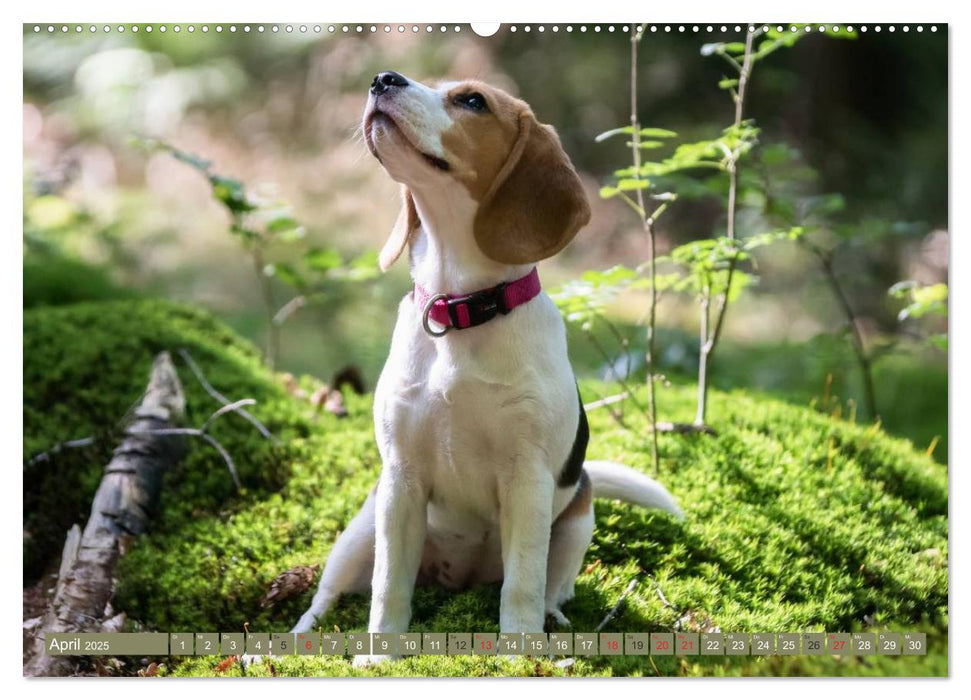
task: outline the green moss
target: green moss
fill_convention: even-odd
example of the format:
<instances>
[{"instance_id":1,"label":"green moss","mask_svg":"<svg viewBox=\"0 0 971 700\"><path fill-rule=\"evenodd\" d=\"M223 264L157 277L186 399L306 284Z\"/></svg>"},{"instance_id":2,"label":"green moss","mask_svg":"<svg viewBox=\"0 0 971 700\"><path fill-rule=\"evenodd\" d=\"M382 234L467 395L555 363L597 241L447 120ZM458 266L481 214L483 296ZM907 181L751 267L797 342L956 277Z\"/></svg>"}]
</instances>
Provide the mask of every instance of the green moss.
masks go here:
<instances>
[{"instance_id":1,"label":"green moss","mask_svg":"<svg viewBox=\"0 0 971 700\"><path fill-rule=\"evenodd\" d=\"M368 675L941 675L947 674L947 469L877 428L853 424L760 395L712 392L710 414L718 437L662 435L660 477L687 512L683 524L659 513L598 500L597 528L574 599L564 607L576 630L593 630L634 577L641 582L606 631L666 631L706 619L726 631L854 631L880 629L928 631L928 657L749 659L596 657L563 669L548 661L421 657L365 670ZM219 457L198 443L188 461L172 475L156 525L121 562L115 607L146 628L174 631L280 631L288 629L307 606L311 593L265 611L257 603L271 579L291 566L322 561L376 479L381 467L372 435L369 397L348 397L349 418L308 422L305 404L287 396L260 366L255 352L204 315L182 307L146 302L82 306L28 314L25 328L25 424L25 444L37 446L92 432L107 432L143 385L154 351L187 346L215 385L232 397L255 396L261 403L254 411L287 441L275 449L235 416L221 426L219 436L237 459L247 491L236 495ZM484 586L453 595L432 587L417 589L411 631L498 631L499 586ZM645 420L626 406L629 431L619 427L605 410L592 411L590 457L616 459L647 472L650 463ZM277 675L358 675L345 658L284 658L273 663ZM320 622L322 629L366 630L368 597L347 595ZM687 421L693 414L693 386L675 385L660 392L662 418ZM59 485L96 483L100 461L60 463ZM213 675L219 658L169 659L166 674ZM196 422L214 407L186 370L181 373ZM585 396L606 392L602 385L580 382ZM39 523L51 514L31 511L24 518ZM78 359L65 350L74 344L87 348Z\"/></svg>"},{"instance_id":2,"label":"green moss","mask_svg":"<svg viewBox=\"0 0 971 700\"><path fill-rule=\"evenodd\" d=\"M35 578L52 558L58 556L66 529L85 518L103 469L117 443L125 414L137 403L147 384L153 358L162 350L172 351L187 397L187 424L197 426L220 405L207 395L176 353L185 348L202 368L210 382L232 398L255 397L260 403L252 410L273 432L292 437L307 434L309 423L303 418L303 411L262 368L257 351L208 315L189 307L157 301L117 301L25 310L24 317L24 462L66 441L92 436L96 443L89 448L64 450L24 468L24 580ZM197 515L216 512L236 493L227 470L215 453L198 442L183 465L168 476L166 513L189 521ZM274 447L237 415L221 416L211 431L238 460L238 466L251 498L258 499L261 493L279 488L285 482L289 448Z\"/></svg>"},{"instance_id":3,"label":"green moss","mask_svg":"<svg viewBox=\"0 0 971 700\"><path fill-rule=\"evenodd\" d=\"M136 292L122 287L115 283L107 269L55 254L37 255L25 257L23 267L23 302L24 308L39 306L71 304L82 301L101 301L112 299L131 298L137 296Z\"/></svg>"}]
</instances>

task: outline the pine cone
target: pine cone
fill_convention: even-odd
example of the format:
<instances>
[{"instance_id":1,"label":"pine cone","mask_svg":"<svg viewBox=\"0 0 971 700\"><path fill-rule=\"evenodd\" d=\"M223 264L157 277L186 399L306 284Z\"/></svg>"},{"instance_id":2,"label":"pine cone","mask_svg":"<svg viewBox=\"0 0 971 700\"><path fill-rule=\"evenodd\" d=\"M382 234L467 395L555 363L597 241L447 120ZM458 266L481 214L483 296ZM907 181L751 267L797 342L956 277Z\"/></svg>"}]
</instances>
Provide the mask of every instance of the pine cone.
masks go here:
<instances>
[{"instance_id":1,"label":"pine cone","mask_svg":"<svg viewBox=\"0 0 971 700\"><path fill-rule=\"evenodd\" d=\"M296 596L308 590L312 584L320 567L319 563L312 566L297 566L276 577L271 583L265 596L261 599L260 604L262 608L269 608L278 601L286 600Z\"/></svg>"}]
</instances>

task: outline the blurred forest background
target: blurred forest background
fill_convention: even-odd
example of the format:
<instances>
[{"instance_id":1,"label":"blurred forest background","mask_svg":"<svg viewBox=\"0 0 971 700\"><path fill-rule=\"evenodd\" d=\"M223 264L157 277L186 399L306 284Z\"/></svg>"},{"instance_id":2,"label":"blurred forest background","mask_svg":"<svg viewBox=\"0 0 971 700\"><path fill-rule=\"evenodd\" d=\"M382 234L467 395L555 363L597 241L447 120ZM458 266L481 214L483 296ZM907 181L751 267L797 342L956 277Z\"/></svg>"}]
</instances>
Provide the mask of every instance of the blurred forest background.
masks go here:
<instances>
[{"instance_id":1,"label":"blurred forest background","mask_svg":"<svg viewBox=\"0 0 971 700\"><path fill-rule=\"evenodd\" d=\"M398 212L397 187L371 158L357 132L368 86L375 72L392 69L422 80L475 77L500 85L530 102L541 121L554 124L585 181L593 207L592 222L563 254L541 266L548 290L590 271L646 259L644 232L621 200L599 198L598 191L631 157L621 138L596 144L597 134L629 122L629 38L620 27L512 32L506 25L493 37L481 38L469 31L385 31L287 32L200 31L57 32L24 30L24 307L128 296L162 296L206 307L262 347L267 324L252 261L229 231L231 219L202 174L168 152L146 149L134 139L157 139L208 161L213 172L236 179L255 197L286 205L289 238L267 253L284 270L308 250L337 250L348 261L379 249ZM947 462L947 352L924 341L928 334L946 330L945 318L898 319L905 302L887 294L901 279L930 284L948 281L948 50L946 33L862 33L852 42L811 35L760 63L746 100L746 112L761 128L760 142L795 154L786 176L806 202L825 195L841 195L818 238L834 251L834 266L868 347L879 351L873 367L878 413L884 427ZM830 410L834 402L864 421L861 375L849 341L846 319L812 255L803 246L782 243L758 252L755 284L728 311L723 342L712 368L713 387L757 389ZM298 310L282 325L277 370L326 377L351 362L373 387L387 351L398 300L410 287L404 264L386 275L328 275L314 303ZM648 33L641 42L638 83L641 125L675 130L681 140L709 139L730 123L735 109L719 82L727 73L723 61L700 53L706 41L741 41L740 34ZM693 378L697 360L697 309L690 297L664 293L659 307L658 362L667 378ZM724 201L698 180L658 222L659 254L724 227ZM612 301L608 313L633 346L632 358L643 357L645 294L630 292ZM581 376L602 375L609 370L583 334L571 327L571 358ZM281 305L294 295L282 273L267 280ZM615 339L604 335L603 344L619 353ZM738 218L746 236L745 206Z\"/></svg>"}]
</instances>

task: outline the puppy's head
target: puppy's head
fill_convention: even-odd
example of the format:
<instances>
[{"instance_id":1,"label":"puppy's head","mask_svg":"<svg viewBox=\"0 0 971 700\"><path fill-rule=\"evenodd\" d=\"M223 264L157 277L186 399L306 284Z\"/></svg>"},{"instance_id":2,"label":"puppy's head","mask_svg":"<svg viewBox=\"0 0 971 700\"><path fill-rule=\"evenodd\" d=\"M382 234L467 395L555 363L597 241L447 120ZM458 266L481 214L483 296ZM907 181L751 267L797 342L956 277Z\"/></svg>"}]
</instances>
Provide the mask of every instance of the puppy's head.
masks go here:
<instances>
[{"instance_id":1,"label":"puppy's head","mask_svg":"<svg viewBox=\"0 0 971 700\"><path fill-rule=\"evenodd\" d=\"M362 125L368 147L394 179L403 184L403 211L381 255L382 269L391 265L400 255L419 222L410 190L433 196L449 195L446 188L462 188L477 205L472 228L476 244L486 257L503 264L527 264L552 256L566 246L590 217L590 208L578 176L552 127L538 123L528 104L479 81L450 82L431 88L392 71L374 77Z\"/></svg>"}]
</instances>

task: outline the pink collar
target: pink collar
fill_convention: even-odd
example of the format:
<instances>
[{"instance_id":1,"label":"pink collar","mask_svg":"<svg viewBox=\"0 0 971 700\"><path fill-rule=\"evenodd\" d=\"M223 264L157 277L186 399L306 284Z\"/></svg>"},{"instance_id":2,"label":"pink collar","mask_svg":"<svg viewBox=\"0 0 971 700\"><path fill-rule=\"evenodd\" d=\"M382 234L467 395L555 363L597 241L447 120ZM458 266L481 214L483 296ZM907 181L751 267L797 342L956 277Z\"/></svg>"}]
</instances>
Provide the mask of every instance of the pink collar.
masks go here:
<instances>
[{"instance_id":1,"label":"pink collar","mask_svg":"<svg viewBox=\"0 0 971 700\"><path fill-rule=\"evenodd\" d=\"M498 314L507 314L513 309L530 301L540 293L541 286L537 270L535 266L527 275L519 279L465 295L432 294L416 283L413 292L413 298L418 308L422 310L423 328L431 335L437 337L443 335L453 328L464 329L480 325L492 319ZM429 324L429 319L442 327L441 331L432 329Z\"/></svg>"}]
</instances>

